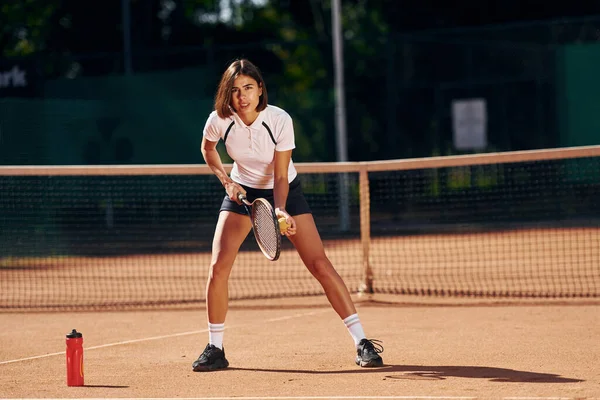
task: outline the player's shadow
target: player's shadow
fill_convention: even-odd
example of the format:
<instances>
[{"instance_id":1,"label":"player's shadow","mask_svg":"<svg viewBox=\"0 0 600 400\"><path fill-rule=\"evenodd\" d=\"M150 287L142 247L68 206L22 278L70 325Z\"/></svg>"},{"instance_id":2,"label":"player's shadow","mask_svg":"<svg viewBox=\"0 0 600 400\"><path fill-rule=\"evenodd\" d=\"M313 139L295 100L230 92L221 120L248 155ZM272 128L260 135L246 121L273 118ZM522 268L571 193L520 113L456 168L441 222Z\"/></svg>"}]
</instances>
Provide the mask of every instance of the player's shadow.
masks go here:
<instances>
[{"instance_id":1,"label":"player's shadow","mask_svg":"<svg viewBox=\"0 0 600 400\"><path fill-rule=\"evenodd\" d=\"M242 368L230 367L231 370L241 370L265 372L311 374L322 375L326 375L364 373L381 373L385 374L385 379L410 380L444 380L451 377L485 379L494 382L508 382L547 383L571 383L582 382L585 380L564 377L555 374L516 370L503 368L474 366L444 366L400 365L387 365L380 368L361 368L342 370L319 371L309 370L287 369L280 369Z\"/></svg>"}]
</instances>

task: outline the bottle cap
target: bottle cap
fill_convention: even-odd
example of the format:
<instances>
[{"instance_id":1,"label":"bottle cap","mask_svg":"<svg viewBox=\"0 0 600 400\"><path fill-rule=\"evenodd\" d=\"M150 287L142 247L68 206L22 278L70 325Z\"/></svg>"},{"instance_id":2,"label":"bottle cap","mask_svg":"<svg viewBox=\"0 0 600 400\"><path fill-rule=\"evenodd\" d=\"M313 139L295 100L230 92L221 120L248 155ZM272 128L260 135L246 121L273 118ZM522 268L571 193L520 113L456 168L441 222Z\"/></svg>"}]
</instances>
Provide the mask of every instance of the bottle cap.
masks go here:
<instances>
[{"instance_id":1,"label":"bottle cap","mask_svg":"<svg viewBox=\"0 0 600 400\"><path fill-rule=\"evenodd\" d=\"M76 331L76 329L73 329L72 332L69 333L65 336L68 338L82 338L82 333Z\"/></svg>"}]
</instances>

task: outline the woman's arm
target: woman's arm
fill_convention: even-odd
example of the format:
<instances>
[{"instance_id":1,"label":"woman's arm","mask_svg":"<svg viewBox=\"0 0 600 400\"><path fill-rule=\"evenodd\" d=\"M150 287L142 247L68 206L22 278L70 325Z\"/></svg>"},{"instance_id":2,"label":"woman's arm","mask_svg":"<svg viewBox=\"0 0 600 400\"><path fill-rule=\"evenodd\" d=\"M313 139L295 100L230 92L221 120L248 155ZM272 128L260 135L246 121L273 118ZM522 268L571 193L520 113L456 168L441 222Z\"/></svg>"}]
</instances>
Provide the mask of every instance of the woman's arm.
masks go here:
<instances>
[{"instance_id":1,"label":"woman's arm","mask_svg":"<svg viewBox=\"0 0 600 400\"><path fill-rule=\"evenodd\" d=\"M274 185L273 189L274 201L274 206L284 211L289 191L288 172L289 165L291 158L292 150L280 152L275 150L274 175Z\"/></svg>"},{"instance_id":2,"label":"woman's arm","mask_svg":"<svg viewBox=\"0 0 600 400\"><path fill-rule=\"evenodd\" d=\"M289 192L288 171L290 160L291 160L292 150L286 151L275 151L274 172L274 185L273 189L275 212L278 218L284 217L289 226L285 235L288 236L295 234L296 230L296 225L294 219L286 212L285 207Z\"/></svg>"},{"instance_id":3,"label":"woman's arm","mask_svg":"<svg viewBox=\"0 0 600 400\"><path fill-rule=\"evenodd\" d=\"M236 201L239 205L239 201L237 198L238 193L245 193L244 189L233 181L228 175L223 165L219 154L216 148L218 142L214 142L203 138L201 146L201 151L205 161L222 184L231 200Z\"/></svg>"}]
</instances>

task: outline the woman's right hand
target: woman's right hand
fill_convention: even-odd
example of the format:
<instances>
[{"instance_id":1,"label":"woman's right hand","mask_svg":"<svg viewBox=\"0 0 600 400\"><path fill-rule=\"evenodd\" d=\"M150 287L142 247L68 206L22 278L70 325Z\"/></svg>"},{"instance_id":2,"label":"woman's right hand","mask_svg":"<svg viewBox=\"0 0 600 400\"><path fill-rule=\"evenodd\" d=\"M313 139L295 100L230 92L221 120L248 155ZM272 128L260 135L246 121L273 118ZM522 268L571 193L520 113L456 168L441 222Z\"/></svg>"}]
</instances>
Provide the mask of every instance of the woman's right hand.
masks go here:
<instances>
[{"instance_id":1,"label":"woman's right hand","mask_svg":"<svg viewBox=\"0 0 600 400\"><path fill-rule=\"evenodd\" d=\"M241 193L245 195L246 191L238 184L232 181L230 182L226 182L224 185L227 194L231 200L236 202L237 204L241 204L241 203L238 198L238 194Z\"/></svg>"}]
</instances>

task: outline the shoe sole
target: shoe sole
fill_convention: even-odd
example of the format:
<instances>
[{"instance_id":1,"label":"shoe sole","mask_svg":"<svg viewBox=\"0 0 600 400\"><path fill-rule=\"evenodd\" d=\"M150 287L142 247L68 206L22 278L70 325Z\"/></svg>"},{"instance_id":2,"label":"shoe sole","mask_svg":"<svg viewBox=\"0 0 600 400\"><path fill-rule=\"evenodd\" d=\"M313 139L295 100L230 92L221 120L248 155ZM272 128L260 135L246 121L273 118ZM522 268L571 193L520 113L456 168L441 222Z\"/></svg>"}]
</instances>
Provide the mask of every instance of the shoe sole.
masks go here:
<instances>
[{"instance_id":1,"label":"shoe sole","mask_svg":"<svg viewBox=\"0 0 600 400\"><path fill-rule=\"evenodd\" d=\"M207 365L202 365L194 367L193 370L195 372L202 372L218 370L228 368L229 364L227 360L223 360L225 361L220 361L213 363L215 364Z\"/></svg>"},{"instance_id":2,"label":"shoe sole","mask_svg":"<svg viewBox=\"0 0 600 400\"><path fill-rule=\"evenodd\" d=\"M356 359L356 364L360 366L361 367L368 367L366 368L375 367L380 367L384 366L383 361L381 358L373 360L365 361L364 361L358 357Z\"/></svg>"}]
</instances>

